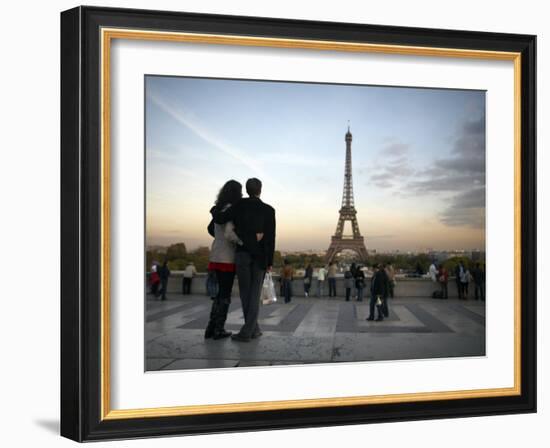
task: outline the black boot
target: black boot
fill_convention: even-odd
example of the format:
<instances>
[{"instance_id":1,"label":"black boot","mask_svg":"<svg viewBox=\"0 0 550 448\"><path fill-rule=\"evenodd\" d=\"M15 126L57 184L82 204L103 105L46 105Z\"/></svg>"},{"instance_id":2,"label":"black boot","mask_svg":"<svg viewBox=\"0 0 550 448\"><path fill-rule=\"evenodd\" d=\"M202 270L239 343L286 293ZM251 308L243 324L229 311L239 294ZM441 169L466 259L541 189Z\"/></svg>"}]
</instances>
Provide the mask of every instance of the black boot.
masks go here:
<instances>
[{"instance_id":1,"label":"black boot","mask_svg":"<svg viewBox=\"0 0 550 448\"><path fill-rule=\"evenodd\" d=\"M224 327L227 317L227 315L230 303L227 303L227 299L221 303L219 305L217 309L217 314L215 320L213 335L213 339L217 340L229 337L232 333L225 330Z\"/></svg>"},{"instance_id":2,"label":"black boot","mask_svg":"<svg viewBox=\"0 0 550 448\"><path fill-rule=\"evenodd\" d=\"M212 301L212 305L208 323L207 327L205 331L204 338L207 339L212 338L214 335L215 325L217 313L218 305L217 299L214 298Z\"/></svg>"}]
</instances>

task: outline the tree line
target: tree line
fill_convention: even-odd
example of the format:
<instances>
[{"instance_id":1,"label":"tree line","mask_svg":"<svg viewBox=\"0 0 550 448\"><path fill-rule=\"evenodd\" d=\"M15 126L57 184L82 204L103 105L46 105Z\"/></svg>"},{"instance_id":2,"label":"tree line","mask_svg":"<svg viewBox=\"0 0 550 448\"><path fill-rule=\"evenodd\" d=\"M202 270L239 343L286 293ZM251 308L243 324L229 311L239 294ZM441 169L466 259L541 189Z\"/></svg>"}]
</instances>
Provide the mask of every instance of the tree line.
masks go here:
<instances>
[{"instance_id":1,"label":"tree line","mask_svg":"<svg viewBox=\"0 0 550 448\"><path fill-rule=\"evenodd\" d=\"M191 251L187 250L185 243L181 242L162 248L147 249L146 254L147 271L155 261L162 264L166 259L170 270L183 270L192 261L198 272L207 272L210 249L205 246L201 246ZM423 274L427 272L434 258L429 254L421 254L371 254L364 265L370 267L375 265L391 263L395 269L407 272ZM274 269L282 267L285 259L296 268L304 268L310 263L315 269L326 265L325 258L321 255L306 253L296 253L283 256L280 251L274 251ZM467 267L473 267L474 262L466 256L448 258L440 263L436 259L436 264L442 264L449 272L453 272L456 266L462 261ZM483 266L485 260L479 260Z\"/></svg>"}]
</instances>

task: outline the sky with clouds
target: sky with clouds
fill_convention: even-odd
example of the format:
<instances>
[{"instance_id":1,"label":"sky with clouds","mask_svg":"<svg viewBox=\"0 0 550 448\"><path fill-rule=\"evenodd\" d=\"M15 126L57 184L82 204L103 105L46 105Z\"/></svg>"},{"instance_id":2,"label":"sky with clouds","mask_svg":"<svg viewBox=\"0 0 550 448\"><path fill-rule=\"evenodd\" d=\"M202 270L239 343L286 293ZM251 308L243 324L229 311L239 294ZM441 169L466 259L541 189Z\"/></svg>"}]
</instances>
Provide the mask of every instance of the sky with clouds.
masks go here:
<instances>
[{"instance_id":1,"label":"sky with clouds","mask_svg":"<svg viewBox=\"0 0 550 448\"><path fill-rule=\"evenodd\" d=\"M281 250L326 250L335 230L342 198L345 154L345 135L349 121L352 136L353 182L358 221L368 249L387 250L420 250L485 249L485 91L414 88L146 76L145 102L146 108L146 241L148 245L184 242L191 248L212 243L206 231L210 209L220 188L226 180L235 179L244 184L249 177L259 177L264 185L262 199L275 207L277 219L277 248Z\"/></svg>"}]
</instances>

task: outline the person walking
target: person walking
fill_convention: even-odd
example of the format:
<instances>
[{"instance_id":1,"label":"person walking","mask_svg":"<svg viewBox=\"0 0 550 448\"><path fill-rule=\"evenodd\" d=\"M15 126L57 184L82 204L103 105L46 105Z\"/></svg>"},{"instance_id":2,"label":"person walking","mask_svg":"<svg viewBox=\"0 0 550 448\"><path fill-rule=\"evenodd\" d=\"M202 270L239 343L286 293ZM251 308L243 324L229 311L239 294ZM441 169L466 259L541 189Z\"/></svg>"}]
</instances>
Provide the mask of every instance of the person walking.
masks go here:
<instances>
[{"instance_id":1,"label":"person walking","mask_svg":"<svg viewBox=\"0 0 550 448\"><path fill-rule=\"evenodd\" d=\"M429 265L428 275L433 284L437 284L438 278L438 271L434 260L432 260L432 262L430 266ZM431 297L433 298L437 297L438 293L438 290L434 290L436 291L432 291L432 293Z\"/></svg>"},{"instance_id":2,"label":"person walking","mask_svg":"<svg viewBox=\"0 0 550 448\"><path fill-rule=\"evenodd\" d=\"M305 297L308 297L310 292L312 282L313 278L313 269L310 262L308 264L305 270L304 277L304 293Z\"/></svg>"},{"instance_id":3,"label":"person walking","mask_svg":"<svg viewBox=\"0 0 550 448\"><path fill-rule=\"evenodd\" d=\"M352 274L350 270L346 270L344 274L345 294L345 299L346 301L350 301L351 294L352 288L353 288L355 279L354 279Z\"/></svg>"},{"instance_id":4,"label":"person walking","mask_svg":"<svg viewBox=\"0 0 550 448\"><path fill-rule=\"evenodd\" d=\"M371 321L375 320L375 306L378 311L376 321L383 321L385 317L389 317L389 312L386 301L388 292L388 278L383 265L379 264L375 269L371 283L371 294L369 306L369 315L366 320Z\"/></svg>"},{"instance_id":5,"label":"person walking","mask_svg":"<svg viewBox=\"0 0 550 448\"><path fill-rule=\"evenodd\" d=\"M448 272L446 268L442 265L439 265L438 273L439 277L438 279L441 289L441 298L444 299L448 299Z\"/></svg>"},{"instance_id":6,"label":"person walking","mask_svg":"<svg viewBox=\"0 0 550 448\"><path fill-rule=\"evenodd\" d=\"M248 342L252 339L259 337L262 333L258 323L258 319L261 291L266 271L272 271L275 243L276 221L274 208L260 200L263 185L259 179L251 178L246 181L246 190L249 197L241 199L234 205L226 210L214 210L212 214L215 223L222 224L232 221L235 227L235 233L242 242L236 249L235 256L236 271L244 320L244 324L238 333L231 336L233 341L242 342Z\"/></svg>"},{"instance_id":7,"label":"person walking","mask_svg":"<svg viewBox=\"0 0 550 448\"><path fill-rule=\"evenodd\" d=\"M290 303L292 296L292 283L294 274L294 270L288 259L285 259L281 277L283 288L283 295L285 299L285 303Z\"/></svg>"},{"instance_id":8,"label":"person walking","mask_svg":"<svg viewBox=\"0 0 550 448\"><path fill-rule=\"evenodd\" d=\"M280 268L278 281L279 285L279 295L280 297L284 297L284 284L283 280L284 272L283 274L284 268L284 264L283 262L283 266Z\"/></svg>"},{"instance_id":9,"label":"person walking","mask_svg":"<svg viewBox=\"0 0 550 448\"><path fill-rule=\"evenodd\" d=\"M193 277L197 274L197 272L193 262L189 262L184 271L183 276L183 295L187 295L191 294L192 282Z\"/></svg>"},{"instance_id":10,"label":"person walking","mask_svg":"<svg viewBox=\"0 0 550 448\"><path fill-rule=\"evenodd\" d=\"M480 267L479 261L472 270L471 274L474 284L474 296L475 300L485 300L484 294L483 281L483 273Z\"/></svg>"},{"instance_id":11,"label":"person walking","mask_svg":"<svg viewBox=\"0 0 550 448\"><path fill-rule=\"evenodd\" d=\"M328 277L329 293L329 297L336 297L336 279L337 267L336 263L333 261L329 264L327 276Z\"/></svg>"},{"instance_id":12,"label":"person walking","mask_svg":"<svg viewBox=\"0 0 550 448\"><path fill-rule=\"evenodd\" d=\"M390 298L394 298L395 276L395 271L391 263L388 263L385 268L387 277L388 277L388 295Z\"/></svg>"},{"instance_id":13,"label":"person walking","mask_svg":"<svg viewBox=\"0 0 550 448\"><path fill-rule=\"evenodd\" d=\"M370 289L369 310L369 314L366 320L369 321L375 321L375 306L378 311L378 317L383 319L383 316L381 310L377 304L378 299L375 293L375 283L376 277L378 270L378 265L374 264L373 267L373 273L371 279Z\"/></svg>"},{"instance_id":14,"label":"person walking","mask_svg":"<svg viewBox=\"0 0 550 448\"><path fill-rule=\"evenodd\" d=\"M231 301L232 288L236 271L235 258L236 245L243 243L234 231L234 225L232 220L220 225L212 220L208 227L209 233L214 237L209 256L208 271L210 275L214 275L218 288L211 288L217 290L212 302L209 320L204 335L205 339L213 338L217 340L229 337L232 333L225 330L225 324ZM233 179L224 184L219 193L214 206L209 212L226 211L242 198L242 185Z\"/></svg>"},{"instance_id":15,"label":"person walking","mask_svg":"<svg viewBox=\"0 0 550 448\"><path fill-rule=\"evenodd\" d=\"M364 289L366 285L366 281L364 273L360 265L356 268L355 279L355 285L357 292L357 301L363 301L363 297Z\"/></svg>"},{"instance_id":16,"label":"person walking","mask_svg":"<svg viewBox=\"0 0 550 448\"><path fill-rule=\"evenodd\" d=\"M461 280L463 273L464 269L461 261L455 267L454 273L455 277L455 282L457 287L457 291L459 300L463 300L464 296L464 293Z\"/></svg>"},{"instance_id":17,"label":"person walking","mask_svg":"<svg viewBox=\"0 0 550 448\"><path fill-rule=\"evenodd\" d=\"M357 272L357 266L355 262L352 262L351 266L350 267L350 271L354 280L353 284L353 288L352 295L354 299L357 299L357 290L355 286L355 280Z\"/></svg>"},{"instance_id":18,"label":"person walking","mask_svg":"<svg viewBox=\"0 0 550 448\"><path fill-rule=\"evenodd\" d=\"M471 279L471 275L469 270L467 267L463 267L461 278L461 283L463 294L463 298L464 300L468 300L469 290L469 284Z\"/></svg>"},{"instance_id":19,"label":"person walking","mask_svg":"<svg viewBox=\"0 0 550 448\"><path fill-rule=\"evenodd\" d=\"M159 268L159 267L156 261L152 265L151 269L150 278L150 283L151 287L150 292L154 297L156 300L159 296L160 277L158 272Z\"/></svg>"},{"instance_id":20,"label":"person walking","mask_svg":"<svg viewBox=\"0 0 550 448\"><path fill-rule=\"evenodd\" d=\"M168 281L169 277L171 274L167 264L167 261L165 260L159 270L160 284L161 289L160 292L161 296L161 300L166 300L166 297Z\"/></svg>"},{"instance_id":21,"label":"person walking","mask_svg":"<svg viewBox=\"0 0 550 448\"><path fill-rule=\"evenodd\" d=\"M320 267L317 273L318 289L318 297L322 297L324 294L324 287L326 279L327 272L324 266L323 266L321 267Z\"/></svg>"}]
</instances>

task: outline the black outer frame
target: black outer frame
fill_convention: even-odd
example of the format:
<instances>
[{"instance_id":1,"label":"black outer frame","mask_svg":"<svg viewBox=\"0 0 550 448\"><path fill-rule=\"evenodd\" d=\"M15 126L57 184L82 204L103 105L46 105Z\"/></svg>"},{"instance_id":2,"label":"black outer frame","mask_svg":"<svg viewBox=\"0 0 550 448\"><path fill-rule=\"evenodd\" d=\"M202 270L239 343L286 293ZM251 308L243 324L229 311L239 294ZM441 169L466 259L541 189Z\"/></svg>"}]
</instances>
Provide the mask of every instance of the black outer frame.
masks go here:
<instances>
[{"instance_id":1,"label":"black outer frame","mask_svg":"<svg viewBox=\"0 0 550 448\"><path fill-rule=\"evenodd\" d=\"M536 36L525 35L325 22L92 7L78 7L61 13L61 435L77 441L150 437L158 436L325 426L349 424L536 412L536 104ZM323 40L501 51L521 52L521 286L521 395L517 396L301 409L100 421L100 305L100 224L100 99L100 27L117 27L139 29Z\"/></svg>"}]
</instances>

